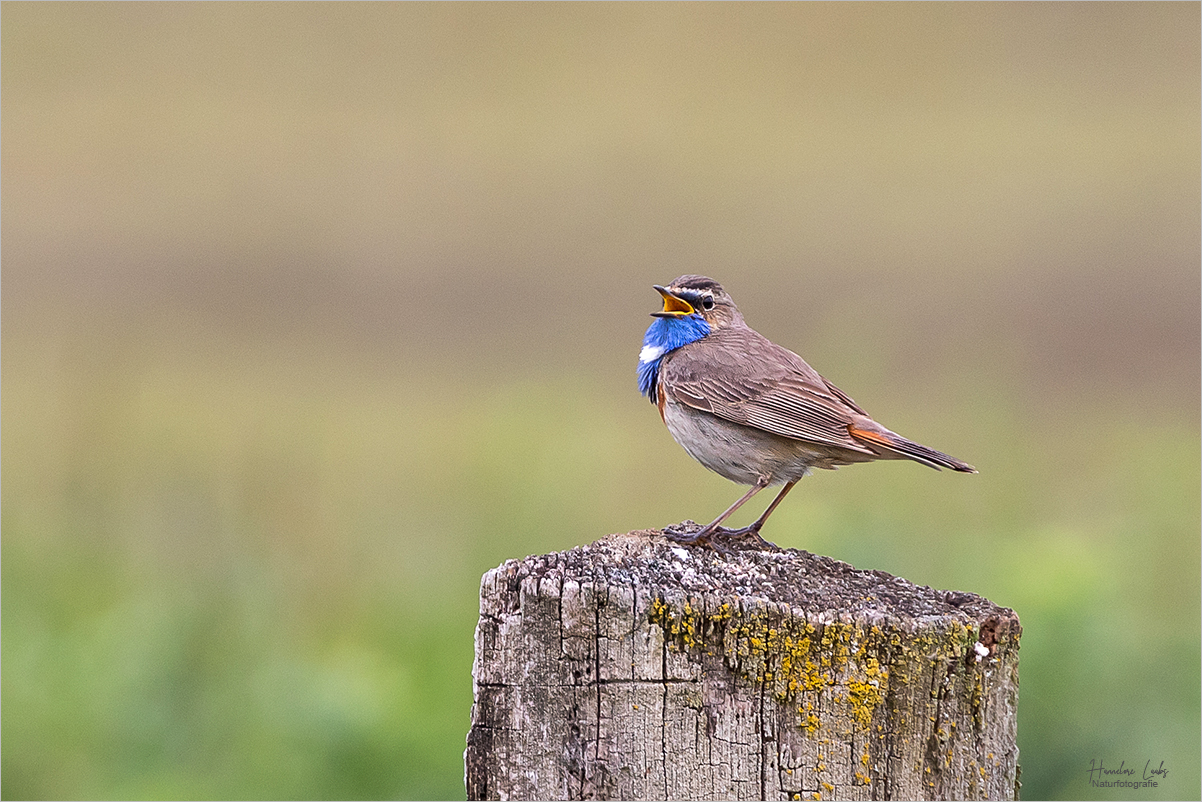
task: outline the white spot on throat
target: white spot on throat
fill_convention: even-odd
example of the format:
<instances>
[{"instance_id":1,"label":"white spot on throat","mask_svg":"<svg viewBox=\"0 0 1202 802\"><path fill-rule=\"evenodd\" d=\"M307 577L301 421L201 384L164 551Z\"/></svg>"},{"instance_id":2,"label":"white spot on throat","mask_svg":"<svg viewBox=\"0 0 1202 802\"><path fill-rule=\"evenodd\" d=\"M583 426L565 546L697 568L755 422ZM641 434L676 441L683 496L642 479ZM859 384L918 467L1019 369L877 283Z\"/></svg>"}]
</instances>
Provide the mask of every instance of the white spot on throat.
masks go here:
<instances>
[{"instance_id":1,"label":"white spot on throat","mask_svg":"<svg viewBox=\"0 0 1202 802\"><path fill-rule=\"evenodd\" d=\"M662 357L666 350L663 346L658 346L644 345L640 352L639 361L643 364L647 364L653 362Z\"/></svg>"}]
</instances>

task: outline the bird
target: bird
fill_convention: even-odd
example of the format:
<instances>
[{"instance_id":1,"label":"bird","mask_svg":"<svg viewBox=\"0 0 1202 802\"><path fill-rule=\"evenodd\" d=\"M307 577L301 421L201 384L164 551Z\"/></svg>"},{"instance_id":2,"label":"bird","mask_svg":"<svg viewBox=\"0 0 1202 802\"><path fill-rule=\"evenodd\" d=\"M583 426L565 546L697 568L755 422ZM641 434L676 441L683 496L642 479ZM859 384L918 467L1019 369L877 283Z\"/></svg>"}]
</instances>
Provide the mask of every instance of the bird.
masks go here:
<instances>
[{"instance_id":1,"label":"bird","mask_svg":"<svg viewBox=\"0 0 1202 802\"><path fill-rule=\"evenodd\" d=\"M665 531L670 540L689 545L706 545L723 552L729 543L750 539L760 547L775 547L759 535L767 519L799 480L816 469L833 469L850 464L889 459L908 459L933 468L976 474L976 469L963 461L898 435L875 421L865 410L795 353L774 343L750 327L729 295L717 281L701 275L682 275L666 286L652 285L663 300L644 336L638 364L638 390L654 404L673 439L707 469L751 489L710 523L691 533ZM721 524L760 491L776 484L784 487L754 523L736 530Z\"/></svg>"}]
</instances>

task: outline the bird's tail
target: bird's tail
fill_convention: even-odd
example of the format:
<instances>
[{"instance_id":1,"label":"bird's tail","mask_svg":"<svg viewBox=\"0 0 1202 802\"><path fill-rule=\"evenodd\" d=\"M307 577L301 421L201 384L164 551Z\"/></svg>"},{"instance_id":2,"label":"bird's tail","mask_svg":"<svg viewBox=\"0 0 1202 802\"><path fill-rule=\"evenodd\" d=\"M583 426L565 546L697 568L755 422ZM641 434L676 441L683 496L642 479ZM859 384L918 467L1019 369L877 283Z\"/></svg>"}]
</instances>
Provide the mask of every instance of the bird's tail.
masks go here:
<instances>
[{"instance_id":1,"label":"bird's tail","mask_svg":"<svg viewBox=\"0 0 1202 802\"><path fill-rule=\"evenodd\" d=\"M871 448L878 447L899 456L913 460L936 469L945 468L960 472L978 473L974 467L949 455L907 439L885 429L873 430L860 429L853 425L849 427L849 433L855 438Z\"/></svg>"}]
</instances>

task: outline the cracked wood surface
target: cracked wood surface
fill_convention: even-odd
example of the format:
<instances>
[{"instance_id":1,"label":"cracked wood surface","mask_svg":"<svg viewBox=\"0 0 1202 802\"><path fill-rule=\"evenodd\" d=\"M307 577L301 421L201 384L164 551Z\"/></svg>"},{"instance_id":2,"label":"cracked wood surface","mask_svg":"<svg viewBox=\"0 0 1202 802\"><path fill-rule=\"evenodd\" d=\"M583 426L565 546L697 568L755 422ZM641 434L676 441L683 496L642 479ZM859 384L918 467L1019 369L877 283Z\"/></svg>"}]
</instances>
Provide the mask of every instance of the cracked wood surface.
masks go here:
<instances>
[{"instance_id":1,"label":"cracked wood surface","mask_svg":"<svg viewBox=\"0 0 1202 802\"><path fill-rule=\"evenodd\" d=\"M656 531L635 531L562 552L508 561L483 576L473 672L475 698L465 760L468 799L1013 799L1016 793L1019 620L1014 612L972 594L933 590L878 571L857 571L848 564L802 551L740 550L728 555L672 544Z\"/></svg>"}]
</instances>

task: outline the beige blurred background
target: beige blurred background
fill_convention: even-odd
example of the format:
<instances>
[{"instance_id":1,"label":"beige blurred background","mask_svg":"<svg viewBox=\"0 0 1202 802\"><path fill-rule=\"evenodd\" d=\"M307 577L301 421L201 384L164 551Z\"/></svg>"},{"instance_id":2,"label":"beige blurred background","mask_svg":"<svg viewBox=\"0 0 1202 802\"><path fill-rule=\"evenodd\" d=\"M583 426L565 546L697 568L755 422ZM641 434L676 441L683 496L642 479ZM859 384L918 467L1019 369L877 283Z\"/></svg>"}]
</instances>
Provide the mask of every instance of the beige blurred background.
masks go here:
<instances>
[{"instance_id":1,"label":"beige blurred background","mask_svg":"<svg viewBox=\"0 0 1202 802\"><path fill-rule=\"evenodd\" d=\"M855 467L809 480L774 517L769 538L933 585L979 592L1018 610L1024 624L1020 736L1025 796L1089 798L1088 761L1166 761L1173 772L1152 799L1199 794L1200 13L1197 3L763 4L6 4L0 5L2 232L4 797L461 797L477 581L505 558L574 546L607 533L714 516L742 491L689 461L636 392L633 367L658 283L693 272L723 281L754 328L800 353L889 427L978 465L976 478L898 465Z\"/></svg>"}]
</instances>

